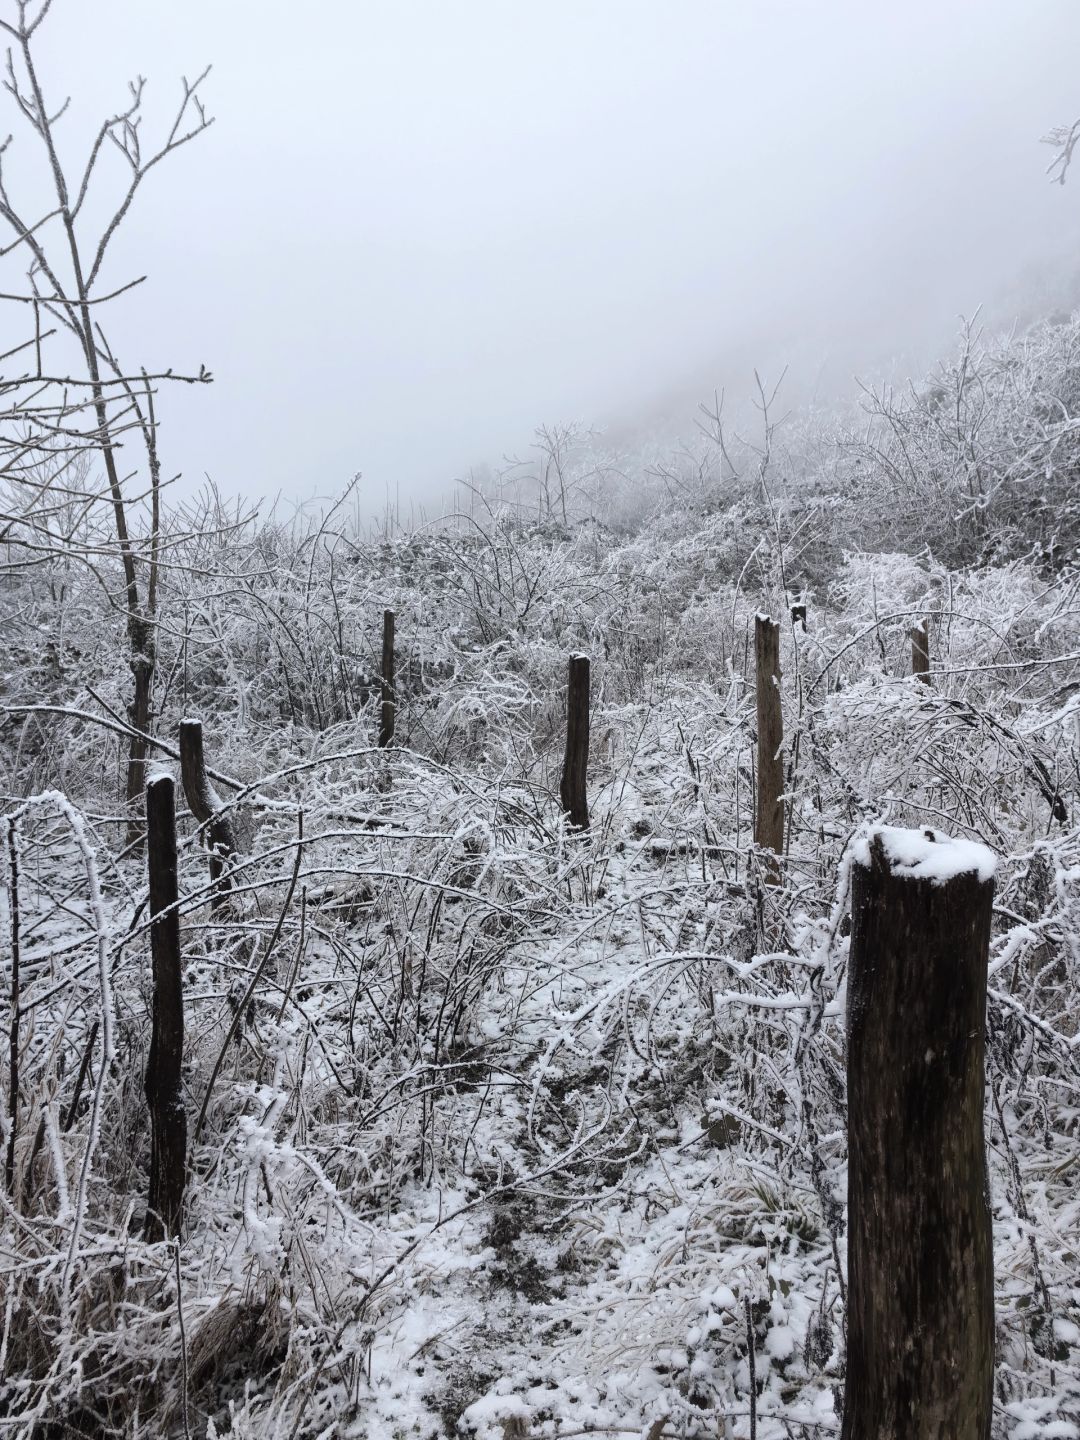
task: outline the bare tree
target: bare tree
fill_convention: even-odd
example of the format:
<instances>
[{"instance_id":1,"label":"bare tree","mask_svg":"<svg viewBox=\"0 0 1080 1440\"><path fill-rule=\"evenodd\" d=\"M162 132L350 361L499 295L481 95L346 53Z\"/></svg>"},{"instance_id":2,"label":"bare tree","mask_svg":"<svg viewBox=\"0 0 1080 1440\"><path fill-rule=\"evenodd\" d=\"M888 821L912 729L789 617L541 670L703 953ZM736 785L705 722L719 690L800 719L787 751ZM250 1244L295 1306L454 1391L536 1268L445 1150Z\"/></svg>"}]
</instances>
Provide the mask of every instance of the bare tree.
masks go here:
<instances>
[{"instance_id":1,"label":"bare tree","mask_svg":"<svg viewBox=\"0 0 1080 1440\"><path fill-rule=\"evenodd\" d=\"M27 262L25 291L0 293L0 298L30 317L24 339L0 357L0 362L27 366L0 380L0 478L15 482L17 499L0 518L0 534L13 543L26 542L26 519L60 513L73 496L69 481L74 460L90 452L100 457L106 485L80 492L85 505L104 504L111 518L111 558L119 558L120 592L111 598L124 617L133 688L126 788L129 805L141 794L153 704L162 475L155 404L156 388L166 379L205 384L211 377L203 367L195 375L125 370L105 335L102 311L145 277L107 289L104 266L113 240L151 169L210 126L199 92L209 70L183 85L179 108L160 142L144 144L144 78L130 82L128 103L98 126L80 171L64 165L56 136L69 101L49 105L36 63L35 43L54 0L14 0L14 18L0 18L0 28L9 36L4 87L36 146L51 207L42 215L15 200L2 167L12 136L0 143L0 215L11 236L0 257L15 253ZM117 194L104 192L105 155L120 155L125 176ZM143 444L146 465L124 470L124 436L130 432ZM73 537L61 531L60 544L71 544ZM89 563L106 558L96 551Z\"/></svg>"},{"instance_id":2,"label":"bare tree","mask_svg":"<svg viewBox=\"0 0 1080 1440\"><path fill-rule=\"evenodd\" d=\"M1047 168L1047 173L1053 182L1064 186L1076 145L1080 139L1080 118L1069 125L1055 127L1042 138L1042 142L1054 148L1054 156Z\"/></svg>"}]
</instances>

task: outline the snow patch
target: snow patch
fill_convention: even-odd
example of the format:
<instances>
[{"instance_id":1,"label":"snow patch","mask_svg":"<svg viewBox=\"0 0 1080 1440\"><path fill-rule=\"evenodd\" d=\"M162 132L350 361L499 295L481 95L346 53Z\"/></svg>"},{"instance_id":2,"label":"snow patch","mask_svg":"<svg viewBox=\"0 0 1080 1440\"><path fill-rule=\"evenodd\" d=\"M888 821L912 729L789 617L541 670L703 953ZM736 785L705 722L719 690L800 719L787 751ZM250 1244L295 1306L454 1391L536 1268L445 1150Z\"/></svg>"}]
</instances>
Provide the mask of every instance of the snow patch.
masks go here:
<instances>
[{"instance_id":1,"label":"snow patch","mask_svg":"<svg viewBox=\"0 0 1080 1440\"><path fill-rule=\"evenodd\" d=\"M981 882L992 880L996 867L996 857L988 848L979 843L962 838L951 837L929 829L918 830L879 825L868 828L852 842L852 856L854 863L870 869L871 847L875 838L880 840L891 868L896 874L941 885L962 874L975 873Z\"/></svg>"},{"instance_id":2,"label":"snow patch","mask_svg":"<svg viewBox=\"0 0 1080 1440\"><path fill-rule=\"evenodd\" d=\"M787 1361L795 1354L796 1340L791 1328L785 1325L772 1327L767 1333L765 1339L765 1349L770 1356L779 1361Z\"/></svg>"},{"instance_id":3,"label":"snow patch","mask_svg":"<svg viewBox=\"0 0 1080 1440\"><path fill-rule=\"evenodd\" d=\"M503 1440L507 1432L504 1422L517 1419L527 1423L531 1416L531 1408L521 1396L511 1393L502 1394L492 1393L476 1401L465 1410L461 1418L460 1427L472 1431L479 1440Z\"/></svg>"}]
</instances>

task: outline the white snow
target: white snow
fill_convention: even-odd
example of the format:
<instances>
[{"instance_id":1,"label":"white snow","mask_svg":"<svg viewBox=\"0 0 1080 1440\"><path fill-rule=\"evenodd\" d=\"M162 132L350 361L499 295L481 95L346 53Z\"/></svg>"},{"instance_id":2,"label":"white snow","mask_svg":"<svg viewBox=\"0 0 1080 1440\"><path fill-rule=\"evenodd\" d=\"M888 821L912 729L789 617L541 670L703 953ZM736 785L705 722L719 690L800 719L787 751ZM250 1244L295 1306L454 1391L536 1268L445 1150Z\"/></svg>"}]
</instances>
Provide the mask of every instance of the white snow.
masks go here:
<instances>
[{"instance_id":1,"label":"white snow","mask_svg":"<svg viewBox=\"0 0 1080 1440\"><path fill-rule=\"evenodd\" d=\"M796 1342L792 1330L783 1324L769 1329L765 1339L765 1348L768 1354L775 1359L783 1361L789 1360L795 1354Z\"/></svg>"},{"instance_id":2,"label":"white snow","mask_svg":"<svg viewBox=\"0 0 1080 1440\"><path fill-rule=\"evenodd\" d=\"M530 1407L519 1395L510 1394L489 1394L476 1401L465 1410L462 1417L462 1427L474 1431L478 1440L503 1440L505 1432L502 1422L514 1418L528 1421L531 1415Z\"/></svg>"},{"instance_id":3,"label":"white snow","mask_svg":"<svg viewBox=\"0 0 1080 1440\"><path fill-rule=\"evenodd\" d=\"M976 873L981 882L992 880L996 867L996 857L985 845L960 837L952 837L930 829L907 829L876 824L865 829L852 842L853 863L869 868L871 864L871 846L875 838L880 839L891 867L894 873L940 885L962 874Z\"/></svg>"}]
</instances>

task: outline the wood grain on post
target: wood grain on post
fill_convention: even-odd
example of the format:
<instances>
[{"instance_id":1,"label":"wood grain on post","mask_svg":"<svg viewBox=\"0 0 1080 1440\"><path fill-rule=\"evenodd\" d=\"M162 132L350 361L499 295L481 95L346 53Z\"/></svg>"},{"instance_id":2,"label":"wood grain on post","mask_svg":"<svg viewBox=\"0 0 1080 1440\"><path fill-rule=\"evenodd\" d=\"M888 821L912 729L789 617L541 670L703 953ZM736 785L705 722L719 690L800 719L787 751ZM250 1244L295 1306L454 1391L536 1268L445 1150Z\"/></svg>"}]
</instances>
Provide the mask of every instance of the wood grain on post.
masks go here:
<instances>
[{"instance_id":1,"label":"wood grain on post","mask_svg":"<svg viewBox=\"0 0 1080 1440\"><path fill-rule=\"evenodd\" d=\"M984 1026L994 858L984 847L923 832L881 828L856 847L852 877L852 927L847 1007L848 1063L848 1350L842 1440L988 1440L992 1416L994 1345L992 1237L984 1149Z\"/></svg>"},{"instance_id":2,"label":"wood grain on post","mask_svg":"<svg viewBox=\"0 0 1080 1440\"><path fill-rule=\"evenodd\" d=\"M386 609L383 616L381 672L381 714L378 744L382 749L394 744L396 710L395 687L395 612Z\"/></svg>"},{"instance_id":3,"label":"wood grain on post","mask_svg":"<svg viewBox=\"0 0 1080 1440\"><path fill-rule=\"evenodd\" d=\"M912 648L912 675L927 685L931 685L929 643L928 632L926 622L922 621L910 630L910 637Z\"/></svg>"},{"instance_id":4,"label":"wood grain on post","mask_svg":"<svg viewBox=\"0 0 1080 1440\"><path fill-rule=\"evenodd\" d=\"M152 776L146 788L147 846L153 977L152 1035L145 1083L151 1123L151 1166L145 1236L152 1242L179 1233L186 1179L187 1124L183 1102L181 1072L184 1032L176 846L174 783L171 775Z\"/></svg>"},{"instance_id":5,"label":"wood grain on post","mask_svg":"<svg viewBox=\"0 0 1080 1440\"><path fill-rule=\"evenodd\" d=\"M784 841L784 810L783 805L784 771L782 754L783 728L780 684L779 625L759 612L755 622L757 747L757 787L754 832L754 844L782 854Z\"/></svg>"},{"instance_id":6,"label":"wood grain on post","mask_svg":"<svg viewBox=\"0 0 1080 1440\"><path fill-rule=\"evenodd\" d=\"M563 812L567 814L571 828L584 830L589 828L586 784L589 747L590 658L583 654L574 654L569 658L566 747L560 789L560 798Z\"/></svg>"},{"instance_id":7,"label":"wood grain on post","mask_svg":"<svg viewBox=\"0 0 1080 1440\"><path fill-rule=\"evenodd\" d=\"M214 903L218 905L231 886L228 868L238 850L233 823L211 781L206 768L201 720L182 719L179 726L179 745L182 781L187 804L197 822L206 828L210 857L209 863Z\"/></svg>"}]
</instances>

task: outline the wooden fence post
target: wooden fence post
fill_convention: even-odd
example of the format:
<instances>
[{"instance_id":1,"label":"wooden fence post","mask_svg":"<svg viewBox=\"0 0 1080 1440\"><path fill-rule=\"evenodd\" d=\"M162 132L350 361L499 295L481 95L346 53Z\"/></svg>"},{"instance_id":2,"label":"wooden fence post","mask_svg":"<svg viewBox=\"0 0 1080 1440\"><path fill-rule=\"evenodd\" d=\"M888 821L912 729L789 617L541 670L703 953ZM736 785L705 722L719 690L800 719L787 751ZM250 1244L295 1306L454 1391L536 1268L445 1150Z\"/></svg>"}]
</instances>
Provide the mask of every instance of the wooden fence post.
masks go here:
<instances>
[{"instance_id":1,"label":"wooden fence post","mask_svg":"<svg viewBox=\"0 0 1080 1440\"><path fill-rule=\"evenodd\" d=\"M9 1194L14 1195L15 1151L18 1128L20 1090L19 1065L21 1051L20 1032L20 959L19 844L16 820L9 817L6 822L9 866L9 903L11 964L9 1042L9 1129L5 1160L5 1185Z\"/></svg>"},{"instance_id":2,"label":"wooden fence post","mask_svg":"<svg viewBox=\"0 0 1080 1440\"><path fill-rule=\"evenodd\" d=\"M988 1440L992 1415L994 1348L992 1237L984 1149L984 1027L994 859L986 848L921 831L876 828L855 849L852 879L852 927L847 1005L848 1063L848 1350L842 1440L890 1437L916 1440Z\"/></svg>"},{"instance_id":3,"label":"wooden fence post","mask_svg":"<svg viewBox=\"0 0 1080 1440\"><path fill-rule=\"evenodd\" d=\"M585 830L589 828L589 819L586 788L589 741L590 661L587 655L578 653L570 656L568 671L567 724L565 755L560 788L560 798L563 811L567 814L571 828Z\"/></svg>"},{"instance_id":4,"label":"wooden fence post","mask_svg":"<svg viewBox=\"0 0 1080 1440\"><path fill-rule=\"evenodd\" d=\"M754 834L754 844L782 854L784 842L784 809L783 805L784 775L783 759L780 753L783 741L783 727L781 702L779 644L780 626L764 614L758 613L755 623L757 744L757 785Z\"/></svg>"},{"instance_id":5,"label":"wooden fence post","mask_svg":"<svg viewBox=\"0 0 1080 1440\"><path fill-rule=\"evenodd\" d=\"M929 643L927 624L924 620L910 630L910 637L912 648L912 675L918 678L923 684L931 685Z\"/></svg>"},{"instance_id":6,"label":"wooden fence post","mask_svg":"<svg viewBox=\"0 0 1080 1440\"><path fill-rule=\"evenodd\" d=\"M183 1104L181 1074L184 1031L175 822L174 780L167 774L150 778L146 790L147 845L153 976L152 1036L145 1083L151 1122L151 1161L148 1203L144 1231L147 1240L155 1241L179 1232L186 1179L186 1115Z\"/></svg>"},{"instance_id":7,"label":"wooden fence post","mask_svg":"<svg viewBox=\"0 0 1080 1440\"><path fill-rule=\"evenodd\" d=\"M395 612L388 609L383 614L382 656L381 665L381 718L378 744L381 749L394 744L396 713L395 678Z\"/></svg>"},{"instance_id":8,"label":"wooden fence post","mask_svg":"<svg viewBox=\"0 0 1080 1440\"><path fill-rule=\"evenodd\" d=\"M188 718L179 722L179 744L182 782L188 807L199 824L206 827L210 855L209 864L214 906L220 905L225 893L232 887L227 867L238 851L233 821L224 808L206 770L201 720Z\"/></svg>"}]
</instances>

